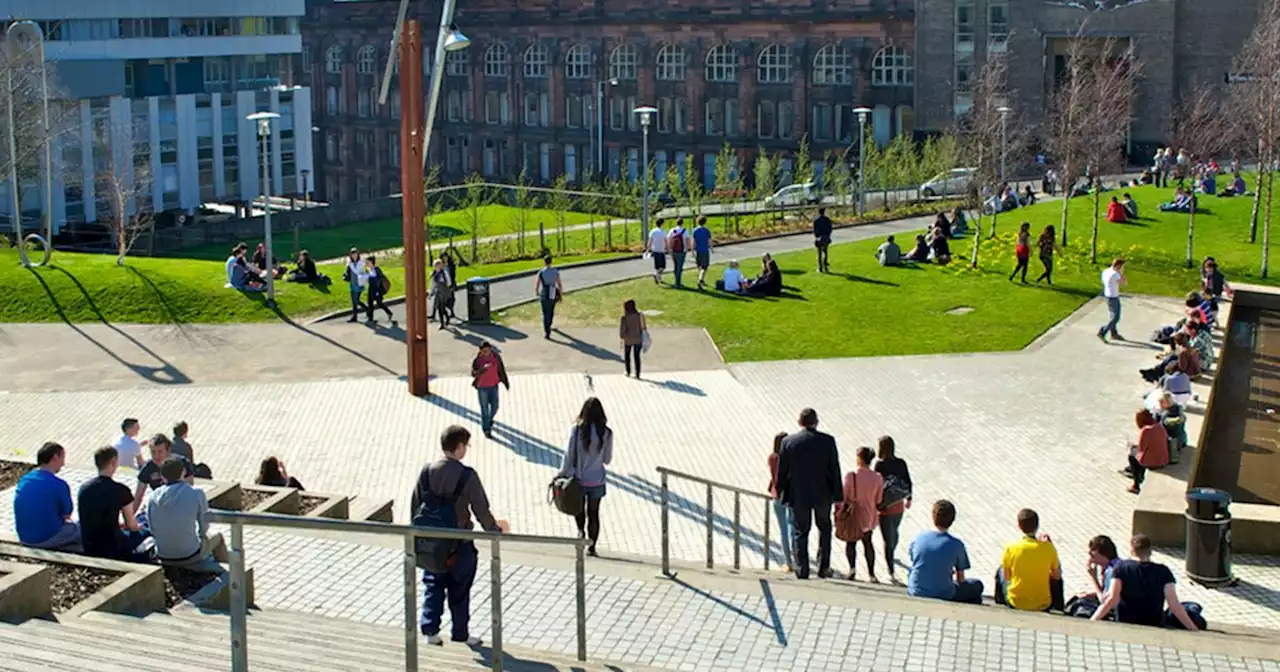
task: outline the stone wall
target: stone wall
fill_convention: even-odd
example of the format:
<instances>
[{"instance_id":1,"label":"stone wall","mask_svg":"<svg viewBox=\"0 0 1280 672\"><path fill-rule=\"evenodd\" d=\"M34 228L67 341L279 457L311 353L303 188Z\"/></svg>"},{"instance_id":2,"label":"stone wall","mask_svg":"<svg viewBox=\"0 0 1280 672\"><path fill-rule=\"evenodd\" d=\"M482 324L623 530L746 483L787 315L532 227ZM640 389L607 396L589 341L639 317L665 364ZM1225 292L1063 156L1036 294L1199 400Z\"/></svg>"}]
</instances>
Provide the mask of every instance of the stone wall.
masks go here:
<instances>
[{"instance_id":1,"label":"stone wall","mask_svg":"<svg viewBox=\"0 0 1280 672\"><path fill-rule=\"evenodd\" d=\"M272 212L272 229L276 236L289 236L295 227L304 230L326 229L354 222L400 217L401 213L401 200L399 196L290 211ZM224 244L229 247L237 241L262 238L264 224L263 217L198 220L193 225L158 230L155 234L154 248L150 248L145 237L137 243L136 250L153 249L154 254L162 254L192 247L214 244Z\"/></svg>"}]
</instances>

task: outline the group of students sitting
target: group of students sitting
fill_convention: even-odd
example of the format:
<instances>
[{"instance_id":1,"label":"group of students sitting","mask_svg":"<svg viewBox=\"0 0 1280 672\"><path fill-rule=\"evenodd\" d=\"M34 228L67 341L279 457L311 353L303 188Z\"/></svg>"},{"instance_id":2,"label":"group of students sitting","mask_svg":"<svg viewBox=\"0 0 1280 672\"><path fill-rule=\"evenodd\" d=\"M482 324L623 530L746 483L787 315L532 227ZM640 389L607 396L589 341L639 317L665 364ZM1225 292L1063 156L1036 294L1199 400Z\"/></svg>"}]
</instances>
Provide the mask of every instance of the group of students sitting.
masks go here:
<instances>
[{"instance_id":1,"label":"group of students sitting","mask_svg":"<svg viewBox=\"0 0 1280 672\"><path fill-rule=\"evenodd\" d=\"M728 264L723 273L722 279L716 282L717 290L738 294L743 294L751 296L780 296L783 288L782 274L776 262L769 253L765 253L762 258L762 272L754 279L746 279L741 270L738 260L731 260Z\"/></svg>"},{"instance_id":2,"label":"group of students sitting","mask_svg":"<svg viewBox=\"0 0 1280 672\"><path fill-rule=\"evenodd\" d=\"M1133 199L1130 194L1126 192L1118 199L1113 196L1108 205L1106 216L1107 221L1114 223L1126 223L1131 219L1139 219L1138 204Z\"/></svg>"},{"instance_id":3,"label":"group of students sitting","mask_svg":"<svg viewBox=\"0 0 1280 672\"><path fill-rule=\"evenodd\" d=\"M272 275L275 279L285 279L290 282L310 284L315 283L329 283L329 278L317 271L316 264L307 250L300 251L296 263L296 270L290 271L273 256L269 266L264 243L258 243L251 261L247 258L248 244L239 241L231 250L230 255L225 262L226 286L241 291L257 292L266 291L268 274Z\"/></svg>"},{"instance_id":4,"label":"group of students sitting","mask_svg":"<svg viewBox=\"0 0 1280 672\"><path fill-rule=\"evenodd\" d=\"M217 538L209 536L210 508L204 492L194 484L194 479L213 476L207 465L195 463L192 448L186 440L187 423L176 424L173 440L161 433L138 442L139 423L130 417L122 423L122 436L112 445L96 449L93 458L98 475L81 484L73 503L69 484L57 475L66 463L66 449L54 442L45 443L36 453L36 468L21 478L14 494L15 526L20 543L35 548L63 551L116 560L160 564L201 573L220 573L225 551ZM271 456L264 460L257 480L258 484L302 489L302 485L288 475L281 460ZM136 485L133 489L115 478L121 466L136 469ZM149 449L149 459L143 460L142 447Z\"/></svg>"},{"instance_id":5,"label":"group of students sitting","mask_svg":"<svg viewBox=\"0 0 1280 672\"><path fill-rule=\"evenodd\" d=\"M1019 207L1033 205L1036 201L1035 192L1029 184L1024 186L1024 190L1020 193L1013 187L1006 182L993 192L988 191L984 199L984 211L988 213L1001 213L1013 210Z\"/></svg>"}]
</instances>

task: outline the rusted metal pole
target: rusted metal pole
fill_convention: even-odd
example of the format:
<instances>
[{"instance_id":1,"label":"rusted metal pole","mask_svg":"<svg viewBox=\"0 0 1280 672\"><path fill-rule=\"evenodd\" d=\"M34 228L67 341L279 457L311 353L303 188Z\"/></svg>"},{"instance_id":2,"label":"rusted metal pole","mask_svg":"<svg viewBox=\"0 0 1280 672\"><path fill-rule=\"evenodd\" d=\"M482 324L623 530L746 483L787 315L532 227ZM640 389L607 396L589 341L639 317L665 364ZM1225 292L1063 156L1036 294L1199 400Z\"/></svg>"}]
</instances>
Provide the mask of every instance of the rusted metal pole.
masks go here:
<instances>
[{"instance_id":1,"label":"rusted metal pole","mask_svg":"<svg viewBox=\"0 0 1280 672\"><path fill-rule=\"evenodd\" d=\"M401 105L401 172L402 214L405 279L406 342L408 362L407 379L410 393L415 396L428 396L429 390L426 266L425 254L423 145L424 121L420 27L418 20L408 20L404 26L404 32L399 42Z\"/></svg>"}]
</instances>

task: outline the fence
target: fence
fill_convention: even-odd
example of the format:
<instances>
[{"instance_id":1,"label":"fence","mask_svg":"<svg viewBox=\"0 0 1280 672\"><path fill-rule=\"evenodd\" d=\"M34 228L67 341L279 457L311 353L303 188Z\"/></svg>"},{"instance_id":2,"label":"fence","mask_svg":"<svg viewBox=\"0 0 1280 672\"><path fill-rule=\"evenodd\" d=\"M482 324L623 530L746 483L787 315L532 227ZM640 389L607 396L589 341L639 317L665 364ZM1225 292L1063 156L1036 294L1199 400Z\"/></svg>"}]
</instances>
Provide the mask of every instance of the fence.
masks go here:
<instances>
[{"instance_id":1,"label":"fence","mask_svg":"<svg viewBox=\"0 0 1280 672\"><path fill-rule=\"evenodd\" d=\"M716 489L727 491L733 494L733 569L741 569L741 497L763 500L765 504L763 543L764 569L768 570L770 565L770 535L772 499L769 495L687 474L660 466L657 470L661 480L661 553L662 573L666 576L672 576L670 569L670 549L669 522L670 498L669 477L706 485L706 568L714 568L714 540L715 534L714 493Z\"/></svg>"},{"instance_id":2,"label":"fence","mask_svg":"<svg viewBox=\"0 0 1280 672\"><path fill-rule=\"evenodd\" d=\"M243 526L254 526L396 536L402 537L404 542L404 604L405 670L412 672L418 671L417 582L419 570L416 565L415 538L422 537L477 542L489 541L490 547L491 608L492 614L492 669L498 672L503 668L501 547L503 543L521 543L572 546L576 549L576 593L577 659L586 661L585 584L584 539L480 532L466 530L427 528L383 523L326 519L312 519L272 514L254 514L224 511L212 511L212 521L230 525L231 606L230 625L232 672L248 672L246 566L243 539Z\"/></svg>"}]
</instances>

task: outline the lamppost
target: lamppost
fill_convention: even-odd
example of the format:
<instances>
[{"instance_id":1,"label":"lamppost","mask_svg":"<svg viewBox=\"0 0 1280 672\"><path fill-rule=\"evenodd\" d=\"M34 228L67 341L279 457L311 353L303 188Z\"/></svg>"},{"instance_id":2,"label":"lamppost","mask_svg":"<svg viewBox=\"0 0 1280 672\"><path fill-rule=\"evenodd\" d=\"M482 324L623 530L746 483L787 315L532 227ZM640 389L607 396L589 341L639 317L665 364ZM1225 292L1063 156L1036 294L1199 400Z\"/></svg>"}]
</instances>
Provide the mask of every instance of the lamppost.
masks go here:
<instances>
[{"instance_id":1,"label":"lamppost","mask_svg":"<svg viewBox=\"0 0 1280 672\"><path fill-rule=\"evenodd\" d=\"M1007 106L1000 106L995 110L1000 114L1001 126L1001 143L1000 166L1000 179L1002 183L1005 181L1006 167L1007 133L1007 119L1009 114L1012 110Z\"/></svg>"},{"instance_id":2,"label":"lamppost","mask_svg":"<svg viewBox=\"0 0 1280 672\"><path fill-rule=\"evenodd\" d=\"M246 119L256 124L261 147L262 161L262 197L264 209L264 231L265 263L267 275L268 305L275 306L274 277L274 271L275 267L273 253L270 196L271 192L270 175L270 137L272 120L279 119L280 115L273 112L257 112L247 115Z\"/></svg>"},{"instance_id":3,"label":"lamppost","mask_svg":"<svg viewBox=\"0 0 1280 672\"><path fill-rule=\"evenodd\" d=\"M596 99L595 103L596 119L596 132L593 140L595 145L597 162L596 171L598 175L603 175L605 171L604 162L603 134L604 88L606 83L610 86L617 86L619 82L615 77L607 80L599 80L596 84Z\"/></svg>"},{"instance_id":4,"label":"lamppost","mask_svg":"<svg viewBox=\"0 0 1280 672\"><path fill-rule=\"evenodd\" d=\"M10 24L5 32L5 47L11 66L6 68L8 91L8 141L11 158L10 165L10 181L12 193L14 234L25 265L30 265L26 260L22 229L21 193L17 172L17 155L13 85L13 62L24 53L36 48L39 60L41 77L41 95L43 110L42 130L45 180L43 218L47 248L53 239L52 224L52 178L51 137L44 35L39 25L32 21L24 20Z\"/></svg>"},{"instance_id":5,"label":"lamppost","mask_svg":"<svg viewBox=\"0 0 1280 672\"><path fill-rule=\"evenodd\" d=\"M852 111L857 115L859 123L859 151L858 174L858 196L857 215L862 216L865 210L865 145L866 139L865 128L868 116L872 113L872 109L861 105Z\"/></svg>"},{"instance_id":6,"label":"lamppost","mask_svg":"<svg viewBox=\"0 0 1280 672\"><path fill-rule=\"evenodd\" d=\"M642 143L641 168L643 175L642 220L642 231L649 231L649 204L650 192L648 162L648 137L652 116L657 112L656 108L649 106L642 106L634 109L633 113L639 115L642 132Z\"/></svg>"}]
</instances>

